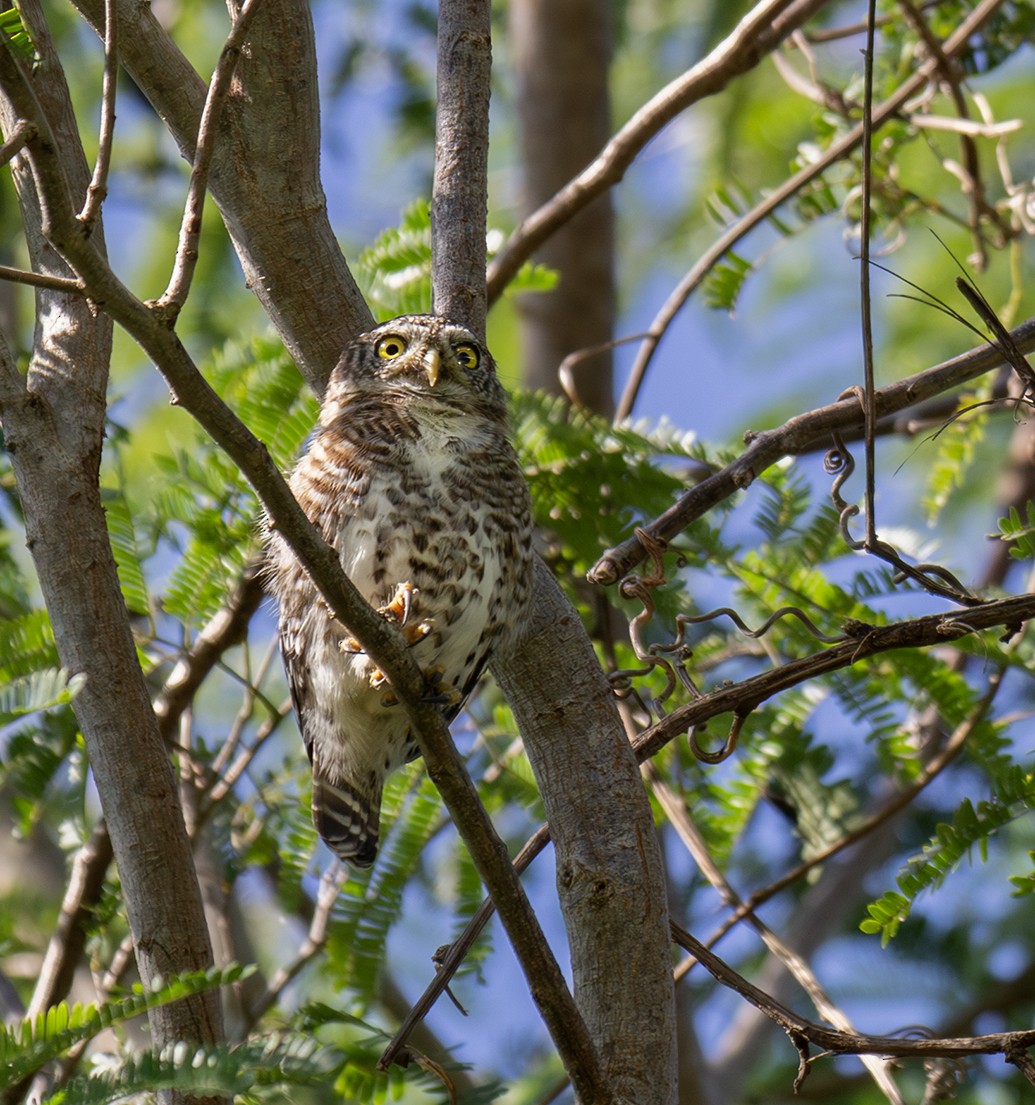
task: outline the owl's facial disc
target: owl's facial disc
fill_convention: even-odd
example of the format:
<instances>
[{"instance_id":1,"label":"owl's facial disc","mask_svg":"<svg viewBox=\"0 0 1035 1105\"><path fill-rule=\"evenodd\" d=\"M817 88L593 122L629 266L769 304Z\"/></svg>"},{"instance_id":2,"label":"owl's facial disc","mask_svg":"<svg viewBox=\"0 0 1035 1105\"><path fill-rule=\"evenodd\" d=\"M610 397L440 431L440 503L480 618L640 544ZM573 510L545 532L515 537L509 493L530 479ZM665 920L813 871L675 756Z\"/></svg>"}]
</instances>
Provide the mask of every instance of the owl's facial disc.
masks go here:
<instances>
[{"instance_id":1,"label":"owl's facial disc","mask_svg":"<svg viewBox=\"0 0 1035 1105\"><path fill-rule=\"evenodd\" d=\"M378 357L383 361L382 374L389 379L401 376L415 376L425 380L431 388L435 388L443 374L443 354L438 344L414 343L401 334L389 334L379 340L375 347ZM458 363L466 365L467 361L457 356ZM460 347L466 351L473 347L465 346Z\"/></svg>"}]
</instances>

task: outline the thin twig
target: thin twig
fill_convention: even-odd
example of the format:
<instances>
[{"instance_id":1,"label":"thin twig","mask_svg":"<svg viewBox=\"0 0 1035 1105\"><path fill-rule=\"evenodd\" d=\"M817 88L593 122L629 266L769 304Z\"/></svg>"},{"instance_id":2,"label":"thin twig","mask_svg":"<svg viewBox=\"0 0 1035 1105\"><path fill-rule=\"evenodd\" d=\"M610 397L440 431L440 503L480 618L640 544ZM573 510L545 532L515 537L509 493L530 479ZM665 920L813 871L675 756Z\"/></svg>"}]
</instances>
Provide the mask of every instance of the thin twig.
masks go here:
<instances>
[{"instance_id":1,"label":"thin twig","mask_svg":"<svg viewBox=\"0 0 1035 1105\"><path fill-rule=\"evenodd\" d=\"M296 955L286 964L280 967L270 980L266 990L247 1010L248 1025L254 1025L279 998L284 989L325 946L334 905L341 889L349 874L348 868L337 860L322 874L307 935Z\"/></svg>"},{"instance_id":2,"label":"thin twig","mask_svg":"<svg viewBox=\"0 0 1035 1105\"><path fill-rule=\"evenodd\" d=\"M14 283L77 295L85 295L85 289L82 281L76 278L68 278L42 274L5 265L0 265L0 280L6 280Z\"/></svg>"},{"instance_id":3,"label":"thin twig","mask_svg":"<svg viewBox=\"0 0 1035 1105\"><path fill-rule=\"evenodd\" d=\"M814 161L802 168L728 228L701 257L670 295L655 317L631 370L629 380L616 410L616 420L629 417L655 351L666 331L687 300L722 257L744 237L805 186L858 146L864 137L861 123L834 143ZM899 110L930 78L937 67L937 59L929 59L885 101L871 113L871 125L875 129L897 114ZM995 13L1004 0L983 0L944 43L944 54L951 55L964 48L972 35Z\"/></svg>"},{"instance_id":4,"label":"thin twig","mask_svg":"<svg viewBox=\"0 0 1035 1105\"><path fill-rule=\"evenodd\" d=\"M743 902L712 858L704 840L691 818L683 801L665 782L652 764L648 764L646 772L652 789L674 828L702 873L723 900L724 904L732 908L743 906ZM849 1019L832 1001L807 963L752 911L744 911L742 917L755 931L769 950L784 966L806 993L820 1015L838 1030L854 1033L855 1029ZM904 1105L903 1100L885 1065L867 1055L863 1061L871 1076L891 1105Z\"/></svg>"},{"instance_id":5,"label":"thin twig","mask_svg":"<svg viewBox=\"0 0 1035 1105\"><path fill-rule=\"evenodd\" d=\"M955 128L960 137L961 157L961 182L969 211L969 226L974 244L974 256L977 269L982 270L987 266L987 253L979 222L983 215L993 218L1001 231L1005 229L1000 222L994 208L985 197L977 148L973 133L964 125ZM917 32L931 56L937 59L940 73L944 83L948 88L959 119L951 121L963 124L971 123L967 102L961 87L965 74L957 59L946 56L941 43L924 20L923 15L910 0L898 0L907 21Z\"/></svg>"},{"instance_id":6,"label":"thin twig","mask_svg":"<svg viewBox=\"0 0 1035 1105\"><path fill-rule=\"evenodd\" d=\"M82 209L78 217L85 226L92 227L98 216L107 193L107 182L111 161L115 119L115 107L117 84L117 36L118 20L116 12L116 0L105 0L105 16L104 45L105 57L102 83L101 114L97 156L93 174Z\"/></svg>"},{"instance_id":7,"label":"thin twig","mask_svg":"<svg viewBox=\"0 0 1035 1105\"><path fill-rule=\"evenodd\" d=\"M862 400L864 423L866 545L870 549L877 543L875 510L876 484L875 441L874 362L870 267L871 205L872 181L873 83L875 40L876 0L868 0L866 44L864 55L864 96L862 130L862 164L860 232L860 320L862 335L864 381Z\"/></svg>"},{"instance_id":8,"label":"thin twig","mask_svg":"<svg viewBox=\"0 0 1035 1105\"><path fill-rule=\"evenodd\" d=\"M261 0L244 0L225 41L207 93L199 127L188 191L180 231L176 256L169 284L156 304L171 327L187 299L197 260L205 196L220 116L247 32Z\"/></svg>"},{"instance_id":9,"label":"thin twig","mask_svg":"<svg viewBox=\"0 0 1035 1105\"><path fill-rule=\"evenodd\" d=\"M436 961L436 972L420 997L414 1004L378 1061L378 1069L387 1070L404 1049L416 1025L422 1021L449 984L476 939L496 911L491 898L486 898L471 918L460 935ZM550 842L549 825L542 825L528 840L514 859L513 866L516 873L521 874Z\"/></svg>"}]
</instances>

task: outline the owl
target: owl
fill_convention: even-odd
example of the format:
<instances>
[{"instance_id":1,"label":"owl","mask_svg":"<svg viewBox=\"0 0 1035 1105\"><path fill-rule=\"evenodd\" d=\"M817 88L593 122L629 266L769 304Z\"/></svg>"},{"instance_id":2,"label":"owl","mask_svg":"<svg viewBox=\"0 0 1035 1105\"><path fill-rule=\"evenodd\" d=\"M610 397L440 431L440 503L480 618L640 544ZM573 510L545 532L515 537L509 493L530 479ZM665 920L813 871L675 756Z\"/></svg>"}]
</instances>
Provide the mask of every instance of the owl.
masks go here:
<instances>
[{"instance_id":1,"label":"owl","mask_svg":"<svg viewBox=\"0 0 1035 1105\"><path fill-rule=\"evenodd\" d=\"M509 437L505 394L487 349L467 328L435 316L414 315L398 317L355 339L333 371L310 447L291 475L290 485L302 508L339 556L342 568L366 600L383 616L399 626L447 722L455 718L501 639L518 628L531 598L532 528L528 491ZM319 834L340 858L364 868L376 857L382 788L388 773L419 755L405 711L348 627L336 619L283 538L267 527L268 587L278 601L280 642L296 714L312 768L312 816Z\"/></svg>"}]
</instances>

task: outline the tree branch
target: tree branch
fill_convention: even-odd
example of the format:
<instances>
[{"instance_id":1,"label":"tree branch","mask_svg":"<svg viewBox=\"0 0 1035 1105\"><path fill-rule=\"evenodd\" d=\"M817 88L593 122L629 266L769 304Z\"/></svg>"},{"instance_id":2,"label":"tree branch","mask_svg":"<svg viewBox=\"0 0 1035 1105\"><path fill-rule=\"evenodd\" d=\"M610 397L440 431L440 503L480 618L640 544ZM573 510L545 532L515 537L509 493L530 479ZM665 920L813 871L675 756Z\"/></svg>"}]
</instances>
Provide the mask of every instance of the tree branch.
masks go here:
<instances>
[{"instance_id":1,"label":"tree branch","mask_svg":"<svg viewBox=\"0 0 1035 1105\"><path fill-rule=\"evenodd\" d=\"M86 940L86 927L100 899L107 871L113 857L112 843L104 821L96 825L90 838L77 853L73 861L58 920L48 945L27 1014L34 1017L60 1002L69 993L75 971L82 958Z\"/></svg>"},{"instance_id":2,"label":"tree branch","mask_svg":"<svg viewBox=\"0 0 1035 1105\"><path fill-rule=\"evenodd\" d=\"M667 123L688 106L722 90L732 79L753 68L762 58L824 6L827 0L763 0L743 18L734 31L705 58L654 96L611 138L598 157L549 201L525 219L493 260L488 273L488 303L493 304L524 262L555 231L607 189L620 181L639 152Z\"/></svg>"},{"instance_id":3,"label":"tree branch","mask_svg":"<svg viewBox=\"0 0 1035 1105\"><path fill-rule=\"evenodd\" d=\"M189 647L178 659L154 702L154 710L162 737L167 742L172 740L180 717L209 673L225 652L245 638L251 619L262 603L263 591L260 564L254 562L249 564L223 606L199 632Z\"/></svg>"},{"instance_id":4,"label":"tree branch","mask_svg":"<svg viewBox=\"0 0 1035 1105\"><path fill-rule=\"evenodd\" d=\"M974 1037L957 1037L945 1039L906 1039L899 1037L875 1036L839 1031L801 1017L753 985L684 929L677 929L678 944L692 955L723 985L731 988L781 1026L791 1039L803 1059L796 1085L800 1085L808 1070L808 1044L836 1054L865 1054L900 1057L939 1057L954 1058L977 1054L1003 1054L1007 1060L1020 1066L1026 1077L1033 1081L1024 1066L1032 1064L1025 1052L1035 1045L1035 1031L1007 1032Z\"/></svg>"},{"instance_id":5,"label":"tree branch","mask_svg":"<svg viewBox=\"0 0 1035 1105\"><path fill-rule=\"evenodd\" d=\"M629 416L650 362L662 337L689 297L725 253L807 184L862 143L866 126L859 124L827 149L821 156L798 171L724 232L700 258L670 295L653 320L630 372L630 376L616 413L617 420ZM938 68L938 59L932 57L898 87L895 93L871 112L869 125L876 129L898 113L899 109L929 81ZM964 47L975 32L994 15L1004 0L984 0L968 16L944 43L944 53L950 56Z\"/></svg>"},{"instance_id":6,"label":"tree branch","mask_svg":"<svg viewBox=\"0 0 1035 1105\"><path fill-rule=\"evenodd\" d=\"M669 541L693 521L723 500L749 486L760 474L784 457L814 450L817 441L836 432L858 432L863 423L862 409L854 396L794 417L778 428L747 435L748 447L741 456L685 493L670 509L643 528L649 537ZM873 395L878 418L894 414L1001 366L1005 362L1000 351L988 344L880 389ZM647 552L637 537L633 537L604 553L588 574L590 581L601 584L615 583L642 561ZM1030 319L1010 332L1015 344L1024 353L1035 350L1035 319Z\"/></svg>"},{"instance_id":7,"label":"tree branch","mask_svg":"<svg viewBox=\"0 0 1035 1105\"><path fill-rule=\"evenodd\" d=\"M437 50L437 93L435 164L431 209L433 302L435 313L460 322L484 339L486 308L485 276L488 138L491 59L490 10L489 0L440 0L438 11Z\"/></svg>"},{"instance_id":8,"label":"tree branch","mask_svg":"<svg viewBox=\"0 0 1035 1105\"><path fill-rule=\"evenodd\" d=\"M946 644L983 629L1004 627L1008 636L1018 632L1025 621L1035 617L1035 595L1020 595L968 607L964 610L937 614L882 626L850 623L845 628L851 635L849 639L761 674L715 690L677 708L639 735L635 743L637 755L642 759L652 757L673 738L719 715L732 712L736 718L744 719L761 703L779 692L886 651Z\"/></svg>"}]
</instances>

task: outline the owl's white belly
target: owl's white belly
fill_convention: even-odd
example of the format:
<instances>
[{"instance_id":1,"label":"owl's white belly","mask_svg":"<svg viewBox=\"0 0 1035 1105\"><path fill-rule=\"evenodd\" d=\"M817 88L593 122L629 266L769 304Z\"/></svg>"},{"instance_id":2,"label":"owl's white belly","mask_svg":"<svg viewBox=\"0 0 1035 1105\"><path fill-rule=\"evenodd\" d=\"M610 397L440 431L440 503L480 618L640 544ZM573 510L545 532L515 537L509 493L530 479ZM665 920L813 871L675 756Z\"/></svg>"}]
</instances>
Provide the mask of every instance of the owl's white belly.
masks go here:
<instances>
[{"instance_id":1,"label":"owl's white belly","mask_svg":"<svg viewBox=\"0 0 1035 1105\"><path fill-rule=\"evenodd\" d=\"M404 584L415 589L402 629L409 637L426 630L411 646L416 663L440 688L464 697L471 674L479 670L499 630L505 604L501 594L504 572L504 550L487 535L478 505L465 500L448 457L433 448L414 458L412 486L403 488L376 477L364 497L363 508L346 515L336 543L344 570L363 597L375 608L387 607ZM356 650L348 628L330 620L320 638L311 670L316 697L350 739L336 744L330 764L348 777L356 765L380 761L388 772L407 760L409 723L402 705L392 704L389 688L366 655Z\"/></svg>"}]
</instances>

